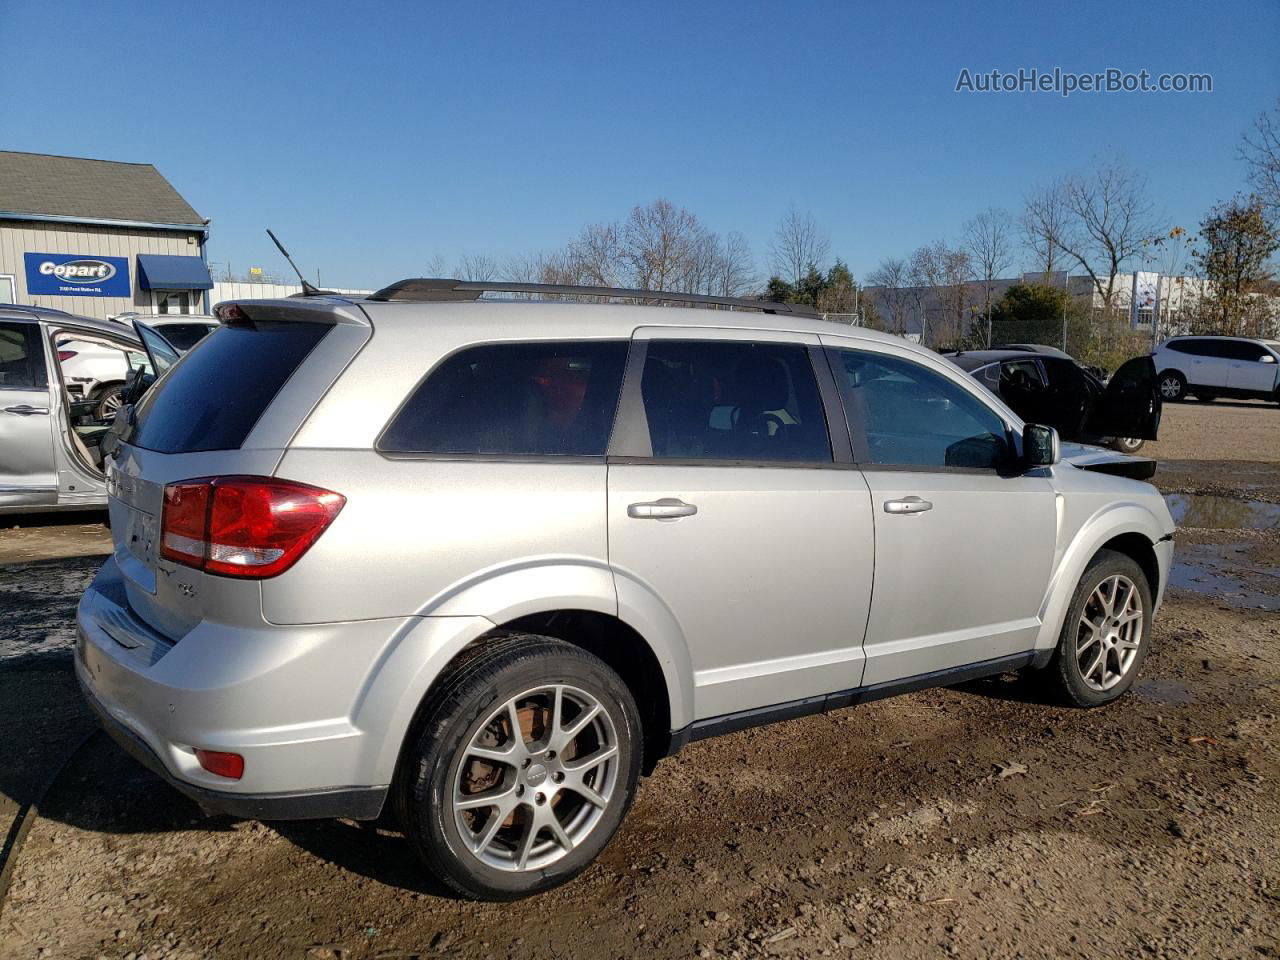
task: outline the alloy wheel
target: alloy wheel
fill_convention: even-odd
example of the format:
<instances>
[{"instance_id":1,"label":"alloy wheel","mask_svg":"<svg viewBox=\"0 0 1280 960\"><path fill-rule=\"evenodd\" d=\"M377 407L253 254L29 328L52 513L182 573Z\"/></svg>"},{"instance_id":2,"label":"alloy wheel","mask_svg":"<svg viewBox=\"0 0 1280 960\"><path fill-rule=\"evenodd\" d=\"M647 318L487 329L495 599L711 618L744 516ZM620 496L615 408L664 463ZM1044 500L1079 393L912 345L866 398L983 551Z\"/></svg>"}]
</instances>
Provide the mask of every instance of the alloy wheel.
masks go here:
<instances>
[{"instance_id":1,"label":"alloy wheel","mask_svg":"<svg viewBox=\"0 0 1280 960\"><path fill-rule=\"evenodd\" d=\"M113 419L116 414L122 406L122 399L119 392L113 392L101 401L99 405L100 419L107 420Z\"/></svg>"},{"instance_id":2,"label":"alloy wheel","mask_svg":"<svg viewBox=\"0 0 1280 960\"><path fill-rule=\"evenodd\" d=\"M1085 604L1078 625L1075 654L1082 678L1091 689L1101 692L1111 689L1123 680L1136 659L1142 638L1145 618L1141 594L1134 582L1122 573L1106 578L1095 587Z\"/></svg>"},{"instance_id":3,"label":"alloy wheel","mask_svg":"<svg viewBox=\"0 0 1280 960\"><path fill-rule=\"evenodd\" d=\"M617 733L613 719L597 699L581 689L562 683L528 689L494 709L463 750L452 792L452 807L455 823L469 852L488 867L517 872L544 868L566 856L596 828L617 789L620 769Z\"/></svg>"},{"instance_id":4,"label":"alloy wheel","mask_svg":"<svg viewBox=\"0 0 1280 960\"><path fill-rule=\"evenodd\" d=\"M1181 396L1182 390L1181 382L1175 378L1170 377L1162 380L1160 384L1160 390L1161 394L1164 399L1176 399Z\"/></svg>"}]
</instances>

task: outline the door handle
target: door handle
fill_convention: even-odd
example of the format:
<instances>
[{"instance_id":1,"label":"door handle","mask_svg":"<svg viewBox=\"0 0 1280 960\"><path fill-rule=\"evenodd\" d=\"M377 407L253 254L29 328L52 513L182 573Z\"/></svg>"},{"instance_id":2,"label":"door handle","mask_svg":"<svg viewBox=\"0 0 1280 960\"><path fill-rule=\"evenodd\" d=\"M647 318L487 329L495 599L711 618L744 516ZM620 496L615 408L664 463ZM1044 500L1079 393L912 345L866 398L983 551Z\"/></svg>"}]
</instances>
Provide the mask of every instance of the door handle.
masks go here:
<instances>
[{"instance_id":1,"label":"door handle","mask_svg":"<svg viewBox=\"0 0 1280 960\"><path fill-rule=\"evenodd\" d=\"M891 514L916 514L933 509L933 503L916 496L910 496L902 499L884 501L884 511Z\"/></svg>"},{"instance_id":2,"label":"door handle","mask_svg":"<svg viewBox=\"0 0 1280 960\"><path fill-rule=\"evenodd\" d=\"M4 408L5 412L21 416L40 415L48 415L49 411L47 407L42 408L33 406L26 404L22 404Z\"/></svg>"},{"instance_id":3,"label":"door handle","mask_svg":"<svg viewBox=\"0 0 1280 960\"><path fill-rule=\"evenodd\" d=\"M697 505L687 503L675 498L663 498L653 502L644 502L630 504L627 509L628 516L637 519L653 519L661 521L670 521L697 514Z\"/></svg>"}]
</instances>

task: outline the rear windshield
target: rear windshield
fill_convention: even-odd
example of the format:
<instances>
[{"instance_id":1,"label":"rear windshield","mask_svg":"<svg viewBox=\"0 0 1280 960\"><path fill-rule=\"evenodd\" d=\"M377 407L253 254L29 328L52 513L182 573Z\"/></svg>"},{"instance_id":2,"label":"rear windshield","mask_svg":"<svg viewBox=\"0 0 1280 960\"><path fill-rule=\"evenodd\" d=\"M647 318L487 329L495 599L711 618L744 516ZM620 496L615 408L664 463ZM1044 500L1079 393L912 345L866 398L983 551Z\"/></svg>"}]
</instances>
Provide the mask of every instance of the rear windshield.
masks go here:
<instances>
[{"instance_id":1,"label":"rear windshield","mask_svg":"<svg viewBox=\"0 0 1280 960\"><path fill-rule=\"evenodd\" d=\"M222 326L205 339L149 391L140 404L129 442L137 446L164 453L238 449L280 389L332 326L323 324L258 322L255 326Z\"/></svg>"}]
</instances>

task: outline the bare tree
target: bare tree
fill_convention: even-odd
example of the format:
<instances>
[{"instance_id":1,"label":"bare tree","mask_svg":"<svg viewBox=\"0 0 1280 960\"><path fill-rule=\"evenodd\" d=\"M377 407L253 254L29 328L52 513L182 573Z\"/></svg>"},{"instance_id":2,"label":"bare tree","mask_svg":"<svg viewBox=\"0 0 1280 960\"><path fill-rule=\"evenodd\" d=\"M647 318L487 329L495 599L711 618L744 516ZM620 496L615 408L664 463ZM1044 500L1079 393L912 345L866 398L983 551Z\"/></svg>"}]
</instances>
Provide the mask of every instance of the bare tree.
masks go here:
<instances>
[{"instance_id":1,"label":"bare tree","mask_svg":"<svg viewBox=\"0 0 1280 960\"><path fill-rule=\"evenodd\" d=\"M1263 112L1255 120L1253 130L1243 137L1239 150L1240 157L1249 165L1248 180L1262 202L1265 213L1273 222L1280 221L1280 97L1270 112Z\"/></svg>"},{"instance_id":2,"label":"bare tree","mask_svg":"<svg viewBox=\"0 0 1280 960\"><path fill-rule=\"evenodd\" d=\"M683 208L677 208L664 198L647 205L635 207L622 230L622 256L630 271L634 286L641 289L688 291L691 280L697 276L694 266L698 249L703 239L704 230L696 216Z\"/></svg>"},{"instance_id":3,"label":"bare tree","mask_svg":"<svg viewBox=\"0 0 1280 960\"><path fill-rule=\"evenodd\" d=\"M1038 271L1043 275L1046 283L1055 271L1061 268L1061 252L1055 240L1065 232L1067 216L1061 193L1054 184L1044 187L1026 197L1024 210L1020 222L1024 245L1031 254Z\"/></svg>"},{"instance_id":4,"label":"bare tree","mask_svg":"<svg viewBox=\"0 0 1280 960\"><path fill-rule=\"evenodd\" d=\"M965 249L969 256L973 268L984 288L984 315L986 319L985 345L991 347L991 309L994 281L1011 266L1013 225L1010 215L1003 209L990 207L965 224Z\"/></svg>"},{"instance_id":5,"label":"bare tree","mask_svg":"<svg viewBox=\"0 0 1280 960\"><path fill-rule=\"evenodd\" d=\"M885 258L873 271L866 275L867 284L880 288L876 292L876 298L888 315L888 331L900 335L906 332L906 322L912 296L910 272L907 263L900 258Z\"/></svg>"},{"instance_id":6,"label":"bare tree","mask_svg":"<svg viewBox=\"0 0 1280 960\"><path fill-rule=\"evenodd\" d=\"M463 256L455 270L457 279L468 281L492 281L497 277L499 264L496 259L486 254L468 254Z\"/></svg>"},{"instance_id":7,"label":"bare tree","mask_svg":"<svg viewBox=\"0 0 1280 960\"><path fill-rule=\"evenodd\" d=\"M771 248L774 270L795 288L799 288L810 267L820 267L829 252L829 238L809 213L801 214L793 205L777 229Z\"/></svg>"},{"instance_id":8,"label":"bare tree","mask_svg":"<svg viewBox=\"0 0 1280 960\"><path fill-rule=\"evenodd\" d=\"M447 272L446 264L443 256L436 254L426 262L423 275L427 277L445 277Z\"/></svg>"},{"instance_id":9,"label":"bare tree","mask_svg":"<svg viewBox=\"0 0 1280 960\"><path fill-rule=\"evenodd\" d=\"M934 325L933 341L936 345L956 342L967 333L968 319L968 284L974 277L969 254L962 249L949 247L945 241L940 240L918 249L912 255L909 270L917 288L922 290L923 295L917 294L917 302L923 311L934 311L937 321ZM925 314L922 314L922 343L926 340Z\"/></svg>"},{"instance_id":10,"label":"bare tree","mask_svg":"<svg viewBox=\"0 0 1280 960\"><path fill-rule=\"evenodd\" d=\"M1116 280L1122 269L1129 261L1141 255L1160 233L1147 192L1145 178L1116 158L1104 162L1088 174L1067 176L1047 189L1044 195L1060 205L1065 215L1063 223L1044 233L1044 240L1057 248L1067 261L1084 269L1107 312L1113 307L1118 290Z\"/></svg>"},{"instance_id":11,"label":"bare tree","mask_svg":"<svg viewBox=\"0 0 1280 960\"><path fill-rule=\"evenodd\" d=\"M576 278L574 282L597 286L616 287L623 285L626 266L620 228L616 223L587 225L569 246L567 259L572 265Z\"/></svg>"},{"instance_id":12,"label":"bare tree","mask_svg":"<svg viewBox=\"0 0 1280 960\"><path fill-rule=\"evenodd\" d=\"M588 225L560 251L510 258L503 269L516 281L709 293L724 296L745 296L757 283L750 249L741 233L730 233L723 238L705 228L695 215L662 199L634 208L626 221Z\"/></svg>"},{"instance_id":13,"label":"bare tree","mask_svg":"<svg viewBox=\"0 0 1280 960\"><path fill-rule=\"evenodd\" d=\"M755 271L755 264L747 239L740 233L732 230L718 245L716 264L709 293L720 296L743 297L754 291L759 281Z\"/></svg>"}]
</instances>

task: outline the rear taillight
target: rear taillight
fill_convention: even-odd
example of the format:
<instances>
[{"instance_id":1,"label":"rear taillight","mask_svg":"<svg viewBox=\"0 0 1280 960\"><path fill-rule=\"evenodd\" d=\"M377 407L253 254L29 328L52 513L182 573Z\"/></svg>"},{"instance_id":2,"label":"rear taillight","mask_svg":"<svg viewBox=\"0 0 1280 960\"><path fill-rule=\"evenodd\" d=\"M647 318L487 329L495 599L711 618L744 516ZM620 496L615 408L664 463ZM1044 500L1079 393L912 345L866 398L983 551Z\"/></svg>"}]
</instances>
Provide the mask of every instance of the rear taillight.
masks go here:
<instances>
[{"instance_id":1,"label":"rear taillight","mask_svg":"<svg viewBox=\"0 0 1280 960\"><path fill-rule=\"evenodd\" d=\"M161 556L165 559L220 575L263 579L284 572L304 554L343 508L345 496L306 484L268 478L232 476L189 480L165 486L161 530Z\"/></svg>"},{"instance_id":2,"label":"rear taillight","mask_svg":"<svg viewBox=\"0 0 1280 960\"><path fill-rule=\"evenodd\" d=\"M78 351L68 350L58 350L58 358L60 362L65 362L73 358L78 355Z\"/></svg>"}]
</instances>

